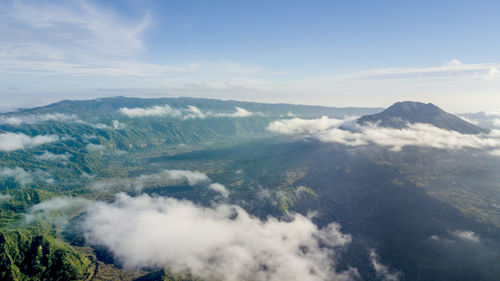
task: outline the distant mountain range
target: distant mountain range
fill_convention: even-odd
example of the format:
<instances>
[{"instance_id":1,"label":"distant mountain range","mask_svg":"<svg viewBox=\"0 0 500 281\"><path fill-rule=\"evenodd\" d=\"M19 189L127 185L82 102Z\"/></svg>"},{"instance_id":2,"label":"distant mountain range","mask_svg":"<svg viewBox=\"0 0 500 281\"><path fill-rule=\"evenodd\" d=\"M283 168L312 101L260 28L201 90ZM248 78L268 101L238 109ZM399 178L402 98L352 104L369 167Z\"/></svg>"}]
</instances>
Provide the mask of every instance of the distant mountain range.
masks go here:
<instances>
[{"instance_id":1,"label":"distant mountain range","mask_svg":"<svg viewBox=\"0 0 500 281\"><path fill-rule=\"evenodd\" d=\"M370 123L385 127L390 127L399 129L404 128L409 124L422 123L430 124L439 128L443 129L456 131L465 134L476 134L489 132L488 130L470 123L452 114L448 113L431 103L426 104L419 102L406 101L402 102L398 102L383 111L382 112L370 115L366 115L358 119L358 123L365 125Z\"/></svg>"}]
</instances>

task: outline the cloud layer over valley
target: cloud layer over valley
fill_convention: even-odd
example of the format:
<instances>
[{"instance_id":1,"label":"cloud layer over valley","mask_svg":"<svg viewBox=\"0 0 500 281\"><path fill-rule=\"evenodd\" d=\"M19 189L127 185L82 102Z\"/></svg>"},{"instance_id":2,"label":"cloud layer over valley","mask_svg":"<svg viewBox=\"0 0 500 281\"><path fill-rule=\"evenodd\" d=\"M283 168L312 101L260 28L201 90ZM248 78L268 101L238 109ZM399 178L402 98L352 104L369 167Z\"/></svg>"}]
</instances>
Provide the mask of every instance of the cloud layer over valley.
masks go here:
<instances>
[{"instance_id":1,"label":"cloud layer over valley","mask_svg":"<svg viewBox=\"0 0 500 281\"><path fill-rule=\"evenodd\" d=\"M212 280L346 280L357 274L355 269L337 274L335 267L336 248L342 248L350 243L351 237L340 232L340 226L333 223L320 230L306 217L296 214L287 222L272 218L262 221L250 215L238 206L223 204L210 208L200 207L191 202L167 198L142 195L134 198L120 192L113 203L100 202L90 205L83 223L88 243L105 246L111 251L116 259L128 267L166 267L177 272L189 271L196 276Z\"/></svg>"}]
</instances>

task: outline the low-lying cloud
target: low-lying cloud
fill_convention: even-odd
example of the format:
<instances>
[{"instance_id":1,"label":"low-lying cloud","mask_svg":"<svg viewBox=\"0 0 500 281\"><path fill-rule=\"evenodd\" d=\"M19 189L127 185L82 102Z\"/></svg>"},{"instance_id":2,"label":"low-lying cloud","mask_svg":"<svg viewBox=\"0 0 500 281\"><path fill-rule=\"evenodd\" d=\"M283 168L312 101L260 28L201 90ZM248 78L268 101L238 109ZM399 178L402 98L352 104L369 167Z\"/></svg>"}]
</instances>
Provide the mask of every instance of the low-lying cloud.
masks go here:
<instances>
[{"instance_id":1,"label":"low-lying cloud","mask_svg":"<svg viewBox=\"0 0 500 281\"><path fill-rule=\"evenodd\" d=\"M144 188L156 186L166 186L186 183L191 186L204 186L218 193L224 198L228 198L230 193L225 186L219 183L215 183L205 174L198 171L182 170L171 170L167 169L158 173L142 175L129 179L122 179L98 181L91 183L90 187L95 190L101 191L114 190L132 190L139 191Z\"/></svg>"},{"instance_id":2,"label":"low-lying cloud","mask_svg":"<svg viewBox=\"0 0 500 281\"><path fill-rule=\"evenodd\" d=\"M120 192L113 203L98 202L90 205L87 210L87 215L83 222L83 227L88 243L107 247L116 259L125 266L133 268L148 267L156 267L167 268L175 272L190 272L195 276L209 280L267 280L271 281L292 280L347 280L358 273L354 268L340 273L335 270L335 260L338 250L349 244L352 237L340 232L340 226L333 223L322 229L318 229L308 218L298 214L293 214L290 221L283 221L270 217L264 222L250 215L239 206L223 204L211 208L201 207L189 201L143 195L134 198Z\"/></svg>"},{"instance_id":3,"label":"low-lying cloud","mask_svg":"<svg viewBox=\"0 0 500 281\"><path fill-rule=\"evenodd\" d=\"M55 154L48 151L45 151L44 153L40 155L35 155L36 159L44 161L48 161L59 162L65 165L70 158L71 156L72 155L67 152L63 154Z\"/></svg>"},{"instance_id":4,"label":"low-lying cloud","mask_svg":"<svg viewBox=\"0 0 500 281\"><path fill-rule=\"evenodd\" d=\"M49 113L51 114L28 115L6 115L0 116L0 124L5 124L14 126L18 126L22 124L33 124L50 121L65 122L82 122L82 120L77 116L73 114L69 115L60 113Z\"/></svg>"},{"instance_id":5,"label":"low-lying cloud","mask_svg":"<svg viewBox=\"0 0 500 281\"><path fill-rule=\"evenodd\" d=\"M54 142L59 140L59 137L55 135L41 135L32 137L21 133L14 133L8 132L0 134L0 151L11 151L29 148L45 144Z\"/></svg>"},{"instance_id":6,"label":"low-lying cloud","mask_svg":"<svg viewBox=\"0 0 500 281\"><path fill-rule=\"evenodd\" d=\"M331 119L327 117L323 117L319 119L306 120L296 118L284 120L280 120L270 123L267 129L273 132L284 134L292 134L318 138L320 140L326 142L340 143L350 146L358 146L371 144L375 144L389 147L392 151L398 151L407 146L414 146L429 147L443 149L461 149L465 148L484 149L496 149L500 148L500 131L494 130L487 134L485 133L475 135L467 134L462 134L458 132L443 129L427 124L420 123L412 124L408 124L407 128L399 129L394 128L380 127L376 125L369 125L363 126L353 123L351 119L345 120ZM351 127L347 129L341 127Z\"/></svg>"},{"instance_id":7,"label":"low-lying cloud","mask_svg":"<svg viewBox=\"0 0 500 281\"><path fill-rule=\"evenodd\" d=\"M3 179L12 178L19 184L22 185L27 185L32 183L33 181L33 176L28 172L22 168L18 167L14 167L16 168L4 168L0 169L0 178L5 178Z\"/></svg>"},{"instance_id":8,"label":"low-lying cloud","mask_svg":"<svg viewBox=\"0 0 500 281\"><path fill-rule=\"evenodd\" d=\"M162 106L155 106L148 108L128 108L126 107L120 108L120 112L128 116L129 117L135 117L158 116L164 116L181 117L182 113L178 110L173 108L166 104Z\"/></svg>"},{"instance_id":9,"label":"low-lying cloud","mask_svg":"<svg viewBox=\"0 0 500 281\"><path fill-rule=\"evenodd\" d=\"M203 119L207 117L220 117L239 118L248 117L257 114L240 107L235 107L236 112L228 113L224 113L204 112L196 106L188 105L186 109L181 109L173 108L166 104L162 106L155 106L147 108L128 108L126 107L120 108L120 112L131 118L138 117L163 116L184 119L194 119L196 118Z\"/></svg>"},{"instance_id":10,"label":"low-lying cloud","mask_svg":"<svg viewBox=\"0 0 500 281\"><path fill-rule=\"evenodd\" d=\"M25 215L24 219L26 223L30 223L36 220L51 220L60 226L64 226L67 222L67 217L64 213L73 213L76 211L83 211L90 201L83 198L77 197L57 197L49 200L44 201L35 205L31 207Z\"/></svg>"}]
</instances>

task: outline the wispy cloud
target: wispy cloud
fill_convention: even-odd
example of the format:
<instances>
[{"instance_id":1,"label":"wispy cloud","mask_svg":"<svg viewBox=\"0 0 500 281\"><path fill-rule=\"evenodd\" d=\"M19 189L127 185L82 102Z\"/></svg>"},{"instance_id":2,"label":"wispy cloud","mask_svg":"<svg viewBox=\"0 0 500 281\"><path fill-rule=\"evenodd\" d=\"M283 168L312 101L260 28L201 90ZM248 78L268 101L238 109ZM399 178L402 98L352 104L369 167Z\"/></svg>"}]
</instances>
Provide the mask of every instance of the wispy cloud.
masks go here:
<instances>
[{"instance_id":1,"label":"wispy cloud","mask_svg":"<svg viewBox=\"0 0 500 281\"><path fill-rule=\"evenodd\" d=\"M14 167L16 168L4 168L0 169L0 178L12 178L21 185L25 185L29 184L33 182L33 176L28 172L22 168L18 167Z\"/></svg>"},{"instance_id":2,"label":"wispy cloud","mask_svg":"<svg viewBox=\"0 0 500 281\"><path fill-rule=\"evenodd\" d=\"M402 275L401 272L390 272L389 267L380 262L378 254L372 249L370 252L370 258L372 265L375 270L376 274L380 279L380 280L389 281L398 281Z\"/></svg>"},{"instance_id":3,"label":"wispy cloud","mask_svg":"<svg viewBox=\"0 0 500 281\"><path fill-rule=\"evenodd\" d=\"M25 223L30 223L36 220L50 220L54 223L61 227L65 226L68 219L67 214L75 211L83 211L85 207L89 204L88 200L78 197L57 197L42 202L35 205L31 207L25 215Z\"/></svg>"},{"instance_id":4,"label":"wispy cloud","mask_svg":"<svg viewBox=\"0 0 500 281\"><path fill-rule=\"evenodd\" d=\"M10 37L10 41L13 46L21 46L16 51L20 56L39 58L47 57L53 59L66 57L70 53L63 52L64 47L76 48L113 56L127 55L143 48L142 34L150 24L150 17L149 12L135 22L119 17L113 12L94 5L87 1L73 1L65 4L57 3L52 4L47 2L6 1L2 16L8 23L3 27L8 32L17 32L23 35L23 39L30 38L31 42L17 41L19 37ZM38 53L37 48L44 45L46 49ZM23 47L31 47L31 52L25 53Z\"/></svg>"},{"instance_id":5,"label":"wispy cloud","mask_svg":"<svg viewBox=\"0 0 500 281\"><path fill-rule=\"evenodd\" d=\"M344 272L335 272L335 249L344 247L351 242L351 237L340 232L340 227L333 223L322 229L318 229L309 219L298 214L293 214L290 221L281 221L271 217L264 221L254 217L238 206L221 204L210 208L198 206L188 201L144 195L133 197L120 193L114 203L97 203L89 206L83 225L88 243L107 247L119 261L127 267L167 267L175 272L189 272L198 277L212 280L268 280L272 281L291 280L345 280L357 275L357 271L352 269Z\"/></svg>"},{"instance_id":6,"label":"wispy cloud","mask_svg":"<svg viewBox=\"0 0 500 281\"><path fill-rule=\"evenodd\" d=\"M92 182L89 187L97 191L124 190L139 191L145 188L157 186L168 186L182 184L186 183L191 186L200 186L208 188L218 193L224 198L228 198L230 193L224 185L214 182L205 174L198 171L184 170L171 170L167 169L157 173L140 175L134 178L118 179L109 179L101 181Z\"/></svg>"},{"instance_id":7,"label":"wispy cloud","mask_svg":"<svg viewBox=\"0 0 500 281\"><path fill-rule=\"evenodd\" d=\"M454 59L442 65L430 67L408 68L401 67L376 69L364 71L347 75L343 75L336 77L332 77L332 79L353 79L357 80L378 79L435 79L464 78L489 80L496 79L500 79L500 74L498 71L500 64L492 63L467 64L455 59Z\"/></svg>"}]
</instances>

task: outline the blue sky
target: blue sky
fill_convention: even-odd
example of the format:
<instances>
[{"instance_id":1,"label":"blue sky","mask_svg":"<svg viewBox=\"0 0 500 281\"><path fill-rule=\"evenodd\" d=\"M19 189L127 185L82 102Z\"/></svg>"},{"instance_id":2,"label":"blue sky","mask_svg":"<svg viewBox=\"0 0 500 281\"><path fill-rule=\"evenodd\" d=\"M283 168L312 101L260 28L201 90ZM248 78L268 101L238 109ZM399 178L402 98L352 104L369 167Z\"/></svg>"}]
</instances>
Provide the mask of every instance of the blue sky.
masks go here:
<instances>
[{"instance_id":1,"label":"blue sky","mask_svg":"<svg viewBox=\"0 0 500 281\"><path fill-rule=\"evenodd\" d=\"M398 100L415 100L435 103L453 112L468 112L500 108L500 2L495 1L192 1L12 1L0 1L0 107L33 106L64 99L77 99L119 95L152 97L183 96L343 106L387 106Z\"/></svg>"}]
</instances>

